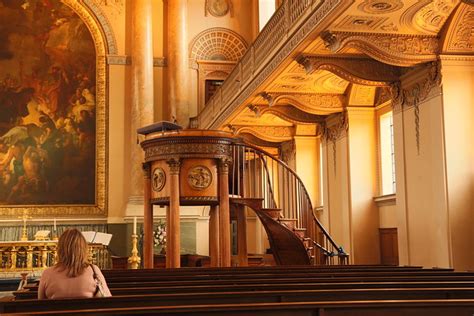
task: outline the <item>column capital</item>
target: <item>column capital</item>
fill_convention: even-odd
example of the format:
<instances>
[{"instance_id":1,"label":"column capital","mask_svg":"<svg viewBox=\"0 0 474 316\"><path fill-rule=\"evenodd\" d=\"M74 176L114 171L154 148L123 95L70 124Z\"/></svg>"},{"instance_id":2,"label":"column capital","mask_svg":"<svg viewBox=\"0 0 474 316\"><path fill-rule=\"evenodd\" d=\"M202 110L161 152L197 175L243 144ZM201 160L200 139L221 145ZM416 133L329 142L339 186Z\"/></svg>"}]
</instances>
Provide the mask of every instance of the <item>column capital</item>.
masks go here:
<instances>
[{"instance_id":1,"label":"column capital","mask_svg":"<svg viewBox=\"0 0 474 316\"><path fill-rule=\"evenodd\" d=\"M170 169L170 173L171 175L175 175L179 174L181 162L182 161L178 158L173 158L166 160L166 162Z\"/></svg>"},{"instance_id":2,"label":"column capital","mask_svg":"<svg viewBox=\"0 0 474 316\"><path fill-rule=\"evenodd\" d=\"M148 162L144 162L143 164L142 162L142 167L143 175L145 179L150 179L151 177L150 171L151 169L151 164Z\"/></svg>"},{"instance_id":3,"label":"column capital","mask_svg":"<svg viewBox=\"0 0 474 316\"><path fill-rule=\"evenodd\" d=\"M232 163L232 159L229 157L223 157L225 158L220 158L218 162L218 171L220 174L227 173L228 173L230 164Z\"/></svg>"}]
</instances>

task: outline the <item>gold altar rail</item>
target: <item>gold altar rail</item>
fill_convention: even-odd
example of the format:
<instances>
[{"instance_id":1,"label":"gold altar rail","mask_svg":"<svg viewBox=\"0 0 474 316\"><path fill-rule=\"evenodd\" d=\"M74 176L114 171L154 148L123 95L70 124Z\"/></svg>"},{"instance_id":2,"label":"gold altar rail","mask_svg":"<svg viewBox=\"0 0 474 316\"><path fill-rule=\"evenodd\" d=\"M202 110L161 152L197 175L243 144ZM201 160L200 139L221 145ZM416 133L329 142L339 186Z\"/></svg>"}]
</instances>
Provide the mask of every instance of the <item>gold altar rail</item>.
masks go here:
<instances>
[{"instance_id":1,"label":"gold altar rail","mask_svg":"<svg viewBox=\"0 0 474 316\"><path fill-rule=\"evenodd\" d=\"M211 129L217 129L223 126L227 119L254 94L259 85L269 78L272 74L291 54L297 48L315 32L321 31L324 20L329 15L335 16L345 8L351 5L353 1L339 0L287 0L279 7L257 37L253 44L249 47L244 55L236 65L231 73L198 115L190 120L190 128Z\"/></svg>"},{"instance_id":2,"label":"gold altar rail","mask_svg":"<svg viewBox=\"0 0 474 316\"><path fill-rule=\"evenodd\" d=\"M47 240L45 241L6 241L0 242L0 272L13 271L30 271L41 270L54 265L56 263L57 247L57 240ZM101 268L110 268L110 255L107 247L101 244L89 244L89 261L94 264L98 265Z\"/></svg>"}]
</instances>

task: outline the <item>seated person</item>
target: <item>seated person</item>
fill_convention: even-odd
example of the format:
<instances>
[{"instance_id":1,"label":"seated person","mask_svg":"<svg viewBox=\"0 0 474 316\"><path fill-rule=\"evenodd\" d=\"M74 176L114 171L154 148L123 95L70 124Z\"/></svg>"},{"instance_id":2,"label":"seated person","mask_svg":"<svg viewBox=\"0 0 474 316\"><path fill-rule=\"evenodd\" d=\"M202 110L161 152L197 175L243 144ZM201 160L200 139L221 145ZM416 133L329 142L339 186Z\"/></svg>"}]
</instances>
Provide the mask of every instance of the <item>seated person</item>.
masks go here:
<instances>
[{"instance_id":1,"label":"seated person","mask_svg":"<svg viewBox=\"0 0 474 316\"><path fill-rule=\"evenodd\" d=\"M76 229L67 229L60 237L58 243L58 261L56 265L45 270L42 275L40 280L38 292L38 299L77 298L90 298L98 295L99 289L98 283L100 283L100 292L105 296L112 296L108 288L104 277L100 270L97 266L88 263L88 246L86 241L81 232Z\"/></svg>"}]
</instances>

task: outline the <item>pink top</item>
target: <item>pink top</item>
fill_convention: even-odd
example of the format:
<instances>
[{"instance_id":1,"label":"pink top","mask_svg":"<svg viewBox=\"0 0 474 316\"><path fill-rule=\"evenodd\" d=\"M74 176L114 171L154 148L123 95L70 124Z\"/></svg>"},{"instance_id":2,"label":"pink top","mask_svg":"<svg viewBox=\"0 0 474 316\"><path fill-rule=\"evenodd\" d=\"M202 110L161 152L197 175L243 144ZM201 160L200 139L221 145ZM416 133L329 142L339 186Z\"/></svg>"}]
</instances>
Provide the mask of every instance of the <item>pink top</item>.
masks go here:
<instances>
[{"instance_id":1,"label":"pink top","mask_svg":"<svg viewBox=\"0 0 474 316\"><path fill-rule=\"evenodd\" d=\"M55 266L47 268L42 274L39 285L38 294L38 299L76 298L89 298L93 297L96 290L96 283L93 277L93 272L91 266L87 267L81 275L71 278L66 275L66 270L61 271ZM111 296L111 294L104 277L98 266L93 266L97 277L101 282L103 291L106 296Z\"/></svg>"}]
</instances>

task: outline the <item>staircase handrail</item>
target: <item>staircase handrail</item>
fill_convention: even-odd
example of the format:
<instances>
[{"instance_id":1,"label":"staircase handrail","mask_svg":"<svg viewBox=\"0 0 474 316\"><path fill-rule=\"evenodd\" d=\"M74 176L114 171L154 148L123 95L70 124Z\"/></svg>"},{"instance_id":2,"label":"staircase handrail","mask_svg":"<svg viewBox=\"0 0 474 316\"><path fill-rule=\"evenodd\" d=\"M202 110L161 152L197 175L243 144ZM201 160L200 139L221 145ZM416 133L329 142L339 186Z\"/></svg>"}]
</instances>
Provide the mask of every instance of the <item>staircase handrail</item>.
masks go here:
<instances>
[{"instance_id":1,"label":"staircase handrail","mask_svg":"<svg viewBox=\"0 0 474 316\"><path fill-rule=\"evenodd\" d=\"M325 236L335 249L338 249L338 254L345 254L343 248L336 243L317 218L314 213L312 204L311 199L302 180L291 167L290 167L283 161L278 158L276 158L269 153L263 149L257 146L245 142L242 138L241 142L233 143L236 145L242 145L250 148L261 154L265 155L271 159L272 159L289 171L297 180L303 189L304 194L309 204L311 210L311 214L313 219L316 223ZM268 176L268 170L269 169L265 168L266 172ZM324 249L329 253L328 249L322 248ZM273 195L273 189L271 194ZM273 201L274 197L272 195Z\"/></svg>"}]
</instances>

